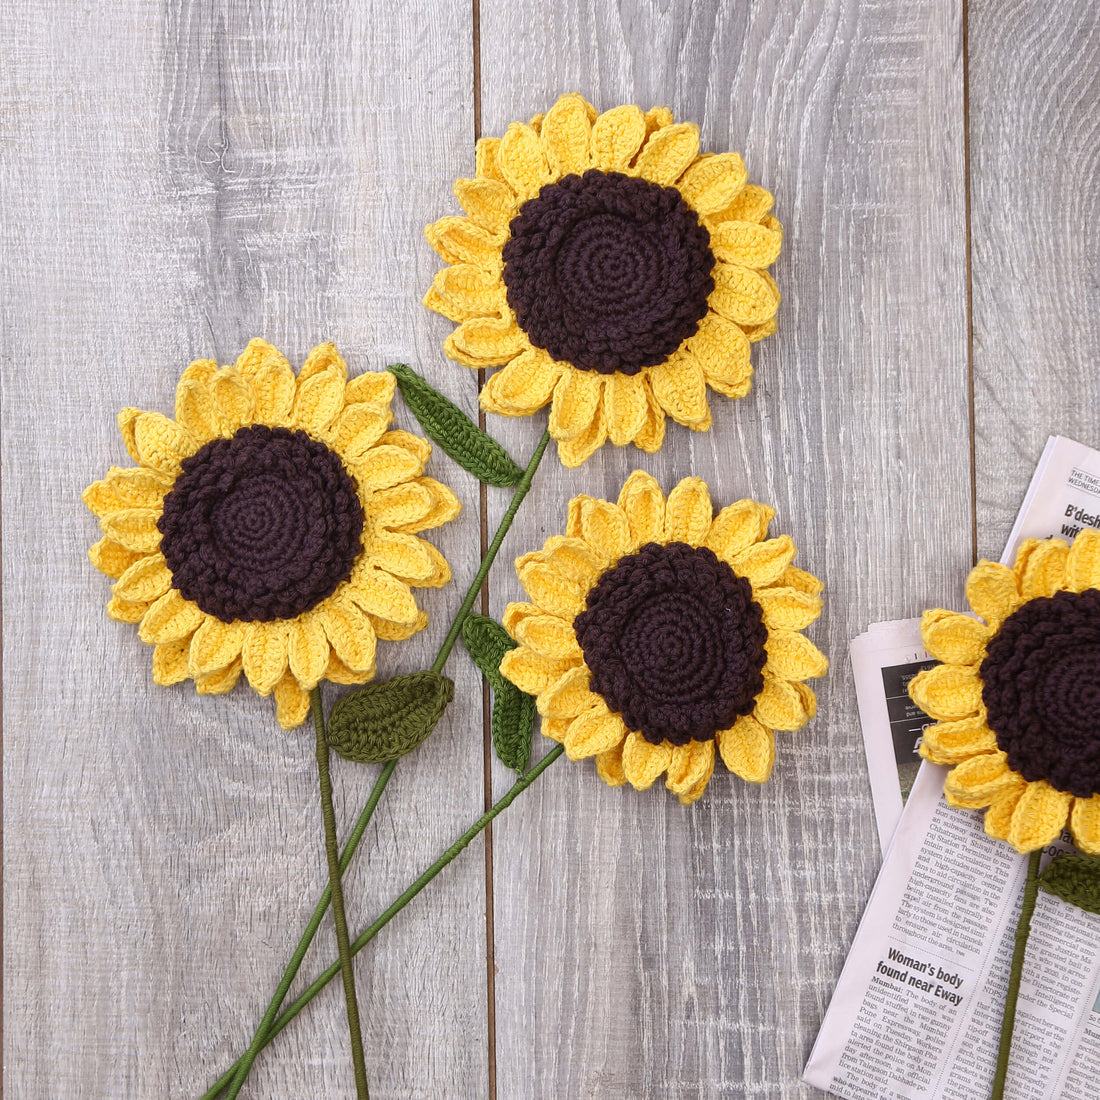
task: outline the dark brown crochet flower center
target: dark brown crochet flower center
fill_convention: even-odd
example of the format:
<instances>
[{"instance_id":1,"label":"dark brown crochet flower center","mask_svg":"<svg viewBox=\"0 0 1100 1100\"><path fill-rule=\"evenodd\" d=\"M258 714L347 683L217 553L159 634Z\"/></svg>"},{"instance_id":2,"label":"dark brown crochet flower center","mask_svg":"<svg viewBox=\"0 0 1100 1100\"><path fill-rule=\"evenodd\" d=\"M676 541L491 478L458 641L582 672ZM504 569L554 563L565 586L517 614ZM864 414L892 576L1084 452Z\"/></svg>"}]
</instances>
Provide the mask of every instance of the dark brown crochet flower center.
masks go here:
<instances>
[{"instance_id":1,"label":"dark brown crochet flower center","mask_svg":"<svg viewBox=\"0 0 1100 1100\"><path fill-rule=\"evenodd\" d=\"M1080 593L1065 592L1031 600L1007 618L988 647L980 671L989 724L1011 767L1029 781L1046 780L1055 788L1084 799L1100 793L1100 590L1090 589Z\"/></svg>"},{"instance_id":2,"label":"dark brown crochet flower center","mask_svg":"<svg viewBox=\"0 0 1100 1100\"><path fill-rule=\"evenodd\" d=\"M591 675L591 689L601 695L612 710L621 714L626 725L657 745L665 740L677 745L710 738L753 710L754 700L762 689L767 635L759 605L753 600L751 585L707 549L674 542L664 546L650 542L603 573L588 595L587 609L574 619L575 632Z\"/></svg>"},{"instance_id":3,"label":"dark brown crochet flower center","mask_svg":"<svg viewBox=\"0 0 1100 1100\"><path fill-rule=\"evenodd\" d=\"M696 331L714 287L709 233L676 189L616 173L591 170L543 187L538 196L524 203L510 225L510 238L502 251L508 302L530 341L556 359L590 371L631 374L663 362Z\"/></svg>"},{"instance_id":4,"label":"dark brown crochet flower center","mask_svg":"<svg viewBox=\"0 0 1100 1100\"><path fill-rule=\"evenodd\" d=\"M183 471L165 500L158 526L162 534L161 550L172 573L173 587L207 613L223 621L267 621L293 618L324 600L348 577L359 553L364 520L356 486L337 455L302 431L257 426L241 428L232 439L213 440L183 462Z\"/></svg>"}]
</instances>

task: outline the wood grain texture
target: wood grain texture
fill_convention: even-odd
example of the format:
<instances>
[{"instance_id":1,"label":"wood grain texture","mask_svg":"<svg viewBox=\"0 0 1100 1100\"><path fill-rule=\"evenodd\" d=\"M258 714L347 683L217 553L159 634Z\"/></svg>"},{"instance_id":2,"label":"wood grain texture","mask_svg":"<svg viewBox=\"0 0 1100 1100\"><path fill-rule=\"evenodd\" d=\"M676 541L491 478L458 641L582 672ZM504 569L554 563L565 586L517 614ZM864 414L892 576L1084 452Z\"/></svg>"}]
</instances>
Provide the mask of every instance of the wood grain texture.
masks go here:
<instances>
[{"instance_id":1,"label":"wood grain texture","mask_svg":"<svg viewBox=\"0 0 1100 1100\"><path fill-rule=\"evenodd\" d=\"M1064 435L1100 448L1100 120L1100 20L1093 5L1044 5L1034 0L971 0L969 10L971 195L976 471L979 554L998 559L1025 490L1048 435Z\"/></svg>"},{"instance_id":2,"label":"wood grain texture","mask_svg":"<svg viewBox=\"0 0 1100 1100\"><path fill-rule=\"evenodd\" d=\"M744 401L713 397L714 427L700 436L672 424L660 455L606 447L578 471L565 471L551 458L537 480L525 521L502 551L510 558L562 529L565 501L577 491L612 497L635 466L652 471L667 489L692 472L707 479L718 505L751 495L779 509L773 529L794 535L801 563L827 580L826 613L810 633L834 661L815 722L800 734L779 736L775 775L763 788L752 788L718 769L704 799L686 811L660 786L644 794L603 787L590 765L558 763L493 835L498 1096L505 1097L793 1097L810 1095L799 1076L879 862L846 650L849 638L876 619L911 614L960 590L970 553L960 6L928 1L900 6L837 0L800 5L481 2L483 130L490 134L546 108L560 92L577 88L603 110L620 102L661 103L702 124L703 148L742 150L753 180L773 189L787 238L775 274L784 296L778 335L755 348L756 386ZM492 428L517 454L529 450L541 424L492 419ZM514 578L499 570L491 591L495 613L521 594Z\"/></svg>"},{"instance_id":3,"label":"wood grain texture","mask_svg":"<svg viewBox=\"0 0 1100 1100\"><path fill-rule=\"evenodd\" d=\"M241 686L226 697L197 699L191 687L154 688L148 647L104 614L109 584L84 557L97 531L78 494L112 463L127 464L114 418L124 404L170 411L175 380L193 356L231 362L249 337L262 333L298 364L317 341L335 339L355 373L398 359L423 362L431 379L473 411L475 381L445 364L419 295L435 267L421 229L472 162L471 9L463 2L433 4L431 27L415 12L380 3L128 3L80 6L31 1L4 12L3 175L4 316L4 463L6 986L4 1082L11 1097L196 1097L244 1047L325 879L312 731L281 732L271 703ZM484 1096L487 1086L486 1016L483 866L469 859L449 870L430 902L418 902L357 965L371 1075L378 1097ZM454 662L459 700L416 763L397 772L347 884L349 917L362 926L481 809L481 684L466 664ZM246 1095L291 1098L353 1092L342 998L335 985L258 1066ZM477 485L438 455L431 470L455 486L467 510L436 537L463 583L475 572L479 525ZM456 586L422 596L434 623L417 642L380 647L379 676L423 667L435 652L458 598ZM337 812L349 823L364 801L377 770L336 763ZM307 969L311 976L334 952L327 928Z\"/></svg>"}]
</instances>

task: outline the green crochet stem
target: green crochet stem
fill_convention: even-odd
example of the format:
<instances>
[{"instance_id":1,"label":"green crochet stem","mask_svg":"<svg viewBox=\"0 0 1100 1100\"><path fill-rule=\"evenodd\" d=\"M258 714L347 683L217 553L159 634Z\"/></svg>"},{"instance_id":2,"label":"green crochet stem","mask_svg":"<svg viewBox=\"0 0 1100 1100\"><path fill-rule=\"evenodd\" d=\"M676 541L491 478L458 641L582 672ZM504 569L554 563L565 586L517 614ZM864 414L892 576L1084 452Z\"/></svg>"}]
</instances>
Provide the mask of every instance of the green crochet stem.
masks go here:
<instances>
[{"instance_id":1,"label":"green crochet stem","mask_svg":"<svg viewBox=\"0 0 1100 1100\"><path fill-rule=\"evenodd\" d=\"M359 952L449 864L498 816L549 767L564 754L564 746L558 744L511 787L507 793L479 818L415 880L368 926L350 943L353 956ZM341 965L337 962L330 965L306 988L274 1022L260 1045L267 1046L339 973ZM234 1064L204 1096L202 1100L213 1100L228 1083L237 1069Z\"/></svg>"},{"instance_id":2,"label":"green crochet stem","mask_svg":"<svg viewBox=\"0 0 1100 1100\"><path fill-rule=\"evenodd\" d=\"M320 688L316 685L311 692L311 710L316 732L316 754L325 838L325 846L329 872L331 900L346 1007L357 1100L369 1100L364 1054L342 885L341 871L330 775L330 752L326 735L324 714Z\"/></svg>"},{"instance_id":3,"label":"green crochet stem","mask_svg":"<svg viewBox=\"0 0 1100 1100\"><path fill-rule=\"evenodd\" d=\"M1038 872L1042 852L1038 850L1030 853L1020 914L1015 933L1015 944L1006 996L991 1100L1003 1100L1005 1086L1023 967L1039 885Z\"/></svg>"},{"instance_id":4,"label":"green crochet stem","mask_svg":"<svg viewBox=\"0 0 1100 1100\"><path fill-rule=\"evenodd\" d=\"M331 889L327 886L317 904L246 1052L238 1062L203 1095L201 1100L215 1100L232 1081L230 1100L238 1095L259 1053L276 1032L272 1029L279 1010L314 938L331 899ZM505 537L530 487L550 440L550 432L546 429L534 450L521 479L516 486L508 508L502 517L491 543L431 667L435 673L441 672L461 633L462 627L477 598ZM378 777L340 858L341 871L349 865L367 828L377 804L396 767L396 759L385 766Z\"/></svg>"}]
</instances>

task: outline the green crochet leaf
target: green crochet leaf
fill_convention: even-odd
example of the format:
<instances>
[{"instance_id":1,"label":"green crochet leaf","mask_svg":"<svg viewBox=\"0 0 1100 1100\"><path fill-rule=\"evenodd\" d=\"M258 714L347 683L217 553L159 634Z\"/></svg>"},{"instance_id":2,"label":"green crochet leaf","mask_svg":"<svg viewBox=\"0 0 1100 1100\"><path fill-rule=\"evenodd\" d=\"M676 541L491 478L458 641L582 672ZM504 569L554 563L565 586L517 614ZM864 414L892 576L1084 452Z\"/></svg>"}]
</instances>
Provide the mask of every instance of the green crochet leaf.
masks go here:
<instances>
[{"instance_id":1,"label":"green crochet leaf","mask_svg":"<svg viewBox=\"0 0 1100 1100\"><path fill-rule=\"evenodd\" d=\"M403 364L395 364L387 368L395 377L404 400L428 436L462 467L485 483L500 487L514 486L522 479L523 471L510 457L502 446L484 432L461 410L448 399L429 385L422 377Z\"/></svg>"},{"instance_id":2,"label":"green crochet leaf","mask_svg":"<svg viewBox=\"0 0 1100 1100\"><path fill-rule=\"evenodd\" d=\"M1100 914L1100 857L1074 854L1057 856L1039 876L1039 884L1047 892L1087 912Z\"/></svg>"},{"instance_id":3,"label":"green crochet leaf","mask_svg":"<svg viewBox=\"0 0 1100 1100\"><path fill-rule=\"evenodd\" d=\"M463 624L462 632L463 642L475 664L488 681L494 697L491 726L494 749L501 762L521 774L525 771L530 757L536 710L534 697L523 692L501 675L499 666L504 655L517 645L494 619L478 615L469 615Z\"/></svg>"},{"instance_id":4,"label":"green crochet leaf","mask_svg":"<svg viewBox=\"0 0 1100 1100\"><path fill-rule=\"evenodd\" d=\"M455 694L452 680L430 670L417 673L398 676L386 681L369 684L341 698L332 709L327 726L327 742L342 757L358 763L384 763L409 753L427 739Z\"/></svg>"}]
</instances>

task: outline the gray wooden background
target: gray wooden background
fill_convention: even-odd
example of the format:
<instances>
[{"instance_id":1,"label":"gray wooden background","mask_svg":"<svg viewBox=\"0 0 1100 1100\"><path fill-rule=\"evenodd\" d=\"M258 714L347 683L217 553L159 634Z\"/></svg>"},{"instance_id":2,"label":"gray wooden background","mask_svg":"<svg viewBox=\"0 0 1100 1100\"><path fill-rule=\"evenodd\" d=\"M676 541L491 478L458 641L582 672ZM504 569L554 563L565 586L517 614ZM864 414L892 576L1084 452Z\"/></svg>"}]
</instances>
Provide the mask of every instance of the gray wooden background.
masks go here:
<instances>
[{"instance_id":1,"label":"gray wooden background","mask_svg":"<svg viewBox=\"0 0 1100 1100\"><path fill-rule=\"evenodd\" d=\"M335 339L355 372L407 360L472 413L477 377L441 354L450 325L418 304L438 262L421 237L424 223L456 210L450 180L473 172L473 142L577 89L599 106L664 104L701 123L705 147L743 151L753 179L774 191L787 239L775 273L784 294L779 334L756 348L757 385L740 403L714 397L714 430L703 436L672 426L659 456L607 447L577 472L548 458L488 588L494 614L518 591L509 560L560 528L572 492L612 493L636 465L671 483L692 471L706 477L719 504L750 494L774 503L806 566L827 580L827 611L811 634L834 660L813 725L781 739L773 781L753 789L718 770L704 799L686 811L663 791L607 790L588 766L559 763L357 959L374 1099L810 1097L798 1078L880 862L845 644L871 621L962 602L962 579L975 554L997 555L1048 433L1100 444L1100 21L1091 1L987 0L661 0L437 0L430 4L270 0L24 0L0 14L3 365L4 857L4 1083L12 1100L197 1097L245 1044L324 879L311 733L280 731L270 703L242 688L214 700L151 685L149 648L103 613L109 586L83 556L97 534L78 491L125 455L113 421L123 404L170 411L177 374L195 356L231 362L249 337L263 334L298 363L316 341ZM436 735L395 774L347 883L351 921L361 927L510 780L486 755L480 682L461 653L450 665L459 696ZM342 999L335 985L260 1059L246 1095L289 1099L352 1094ZM432 471L457 487L466 511L439 536L457 583L423 599L434 621L418 642L384 649L378 675L419 667L436 647L505 501L437 456ZM337 809L349 822L373 782L373 770L338 764ZM542 422L490 420L490 427L520 459L531 451ZM307 971L334 956L327 927Z\"/></svg>"}]
</instances>

